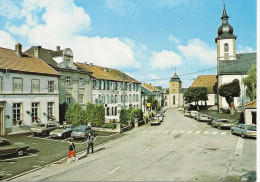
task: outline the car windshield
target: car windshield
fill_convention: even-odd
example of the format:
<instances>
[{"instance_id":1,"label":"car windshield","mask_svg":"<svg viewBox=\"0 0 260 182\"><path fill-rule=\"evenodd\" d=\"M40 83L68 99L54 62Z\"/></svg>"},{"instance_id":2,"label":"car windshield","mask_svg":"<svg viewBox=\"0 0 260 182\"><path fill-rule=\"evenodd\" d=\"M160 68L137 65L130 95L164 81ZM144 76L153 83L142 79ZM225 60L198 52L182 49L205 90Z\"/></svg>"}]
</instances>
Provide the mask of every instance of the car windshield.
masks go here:
<instances>
[{"instance_id":1,"label":"car windshield","mask_svg":"<svg viewBox=\"0 0 260 182\"><path fill-rule=\"evenodd\" d=\"M220 120L220 122L224 123L228 123L228 120Z\"/></svg>"},{"instance_id":2,"label":"car windshield","mask_svg":"<svg viewBox=\"0 0 260 182\"><path fill-rule=\"evenodd\" d=\"M84 128L75 128L74 131L79 132L83 132L84 130Z\"/></svg>"},{"instance_id":3,"label":"car windshield","mask_svg":"<svg viewBox=\"0 0 260 182\"><path fill-rule=\"evenodd\" d=\"M59 126L59 129L65 129L67 127L65 126Z\"/></svg>"},{"instance_id":4,"label":"car windshield","mask_svg":"<svg viewBox=\"0 0 260 182\"><path fill-rule=\"evenodd\" d=\"M207 117L207 115L203 114L199 116L203 117Z\"/></svg>"},{"instance_id":5,"label":"car windshield","mask_svg":"<svg viewBox=\"0 0 260 182\"><path fill-rule=\"evenodd\" d=\"M249 130L256 131L256 126L250 125L246 125L246 128Z\"/></svg>"},{"instance_id":6,"label":"car windshield","mask_svg":"<svg viewBox=\"0 0 260 182\"><path fill-rule=\"evenodd\" d=\"M45 127L47 125L45 124L37 124L37 127Z\"/></svg>"}]
</instances>

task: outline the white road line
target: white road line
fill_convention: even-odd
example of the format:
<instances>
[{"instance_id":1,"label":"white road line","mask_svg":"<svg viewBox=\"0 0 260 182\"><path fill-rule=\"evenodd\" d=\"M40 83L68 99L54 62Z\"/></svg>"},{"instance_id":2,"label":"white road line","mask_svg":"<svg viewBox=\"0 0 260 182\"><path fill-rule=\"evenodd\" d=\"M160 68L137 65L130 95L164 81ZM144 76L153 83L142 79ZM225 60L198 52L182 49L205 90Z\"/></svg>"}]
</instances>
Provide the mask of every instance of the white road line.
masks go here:
<instances>
[{"instance_id":1,"label":"white road line","mask_svg":"<svg viewBox=\"0 0 260 182\"><path fill-rule=\"evenodd\" d=\"M204 134L209 134L209 131L204 131L203 135Z\"/></svg>"},{"instance_id":2,"label":"white road line","mask_svg":"<svg viewBox=\"0 0 260 182\"><path fill-rule=\"evenodd\" d=\"M144 150L147 151L152 147L150 145L149 147Z\"/></svg>"},{"instance_id":3,"label":"white road line","mask_svg":"<svg viewBox=\"0 0 260 182\"><path fill-rule=\"evenodd\" d=\"M186 132L189 134L190 134L193 132L191 131Z\"/></svg>"},{"instance_id":4,"label":"white road line","mask_svg":"<svg viewBox=\"0 0 260 182\"><path fill-rule=\"evenodd\" d=\"M226 132L221 132L221 135L226 135Z\"/></svg>"},{"instance_id":5,"label":"white road line","mask_svg":"<svg viewBox=\"0 0 260 182\"><path fill-rule=\"evenodd\" d=\"M237 142L235 150L234 155L238 156L242 155L243 147L243 145L244 139L243 139L239 137L237 141Z\"/></svg>"},{"instance_id":6,"label":"white road line","mask_svg":"<svg viewBox=\"0 0 260 182\"><path fill-rule=\"evenodd\" d=\"M150 133L153 133L154 131L155 130L151 130Z\"/></svg>"},{"instance_id":7,"label":"white road line","mask_svg":"<svg viewBox=\"0 0 260 182\"><path fill-rule=\"evenodd\" d=\"M217 134L217 131L215 131L210 134L215 135Z\"/></svg>"},{"instance_id":8,"label":"white road line","mask_svg":"<svg viewBox=\"0 0 260 182\"><path fill-rule=\"evenodd\" d=\"M167 138L167 136L162 137L165 138Z\"/></svg>"},{"instance_id":9,"label":"white road line","mask_svg":"<svg viewBox=\"0 0 260 182\"><path fill-rule=\"evenodd\" d=\"M120 166L117 167L108 173L109 174L113 173L114 172L120 168Z\"/></svg>"},{"instance_id":10,"label":"white road line","mask_svg":"<svg viewBox=\"0 0 260 182\"><path fill-rule=\"evenodd\" d=\"M196 131L195 134L198 134L202 131Z\"/></svg>"},{"instance_id":11,"label":"white road line","mask_svg":"<svg viewBox=\"0 0 260 182\"><path fill-rule=\"evenodd\" d=\"M186 130L183 130L179 131L179 133L184 133L185 131Z\"/></svg>"},{"instance_id":12,"label":"white road line","mask_svg":"<svg viewBox=\"0 0 260 182\"><path fill-rule=\"evenodd\" d=\"M144 130L144 131L141 132L144 133L148 132L148 130Z\"/></svg>"},{"instance_id":13,"label":"white road line","mask_svg":"<svg viewBox=\"0 0 260 182\"><path fill-rule=\"evenodd\" d=\"M170 133L174 133L178 131L175 129Z\"/></svg>"}]
</instances>

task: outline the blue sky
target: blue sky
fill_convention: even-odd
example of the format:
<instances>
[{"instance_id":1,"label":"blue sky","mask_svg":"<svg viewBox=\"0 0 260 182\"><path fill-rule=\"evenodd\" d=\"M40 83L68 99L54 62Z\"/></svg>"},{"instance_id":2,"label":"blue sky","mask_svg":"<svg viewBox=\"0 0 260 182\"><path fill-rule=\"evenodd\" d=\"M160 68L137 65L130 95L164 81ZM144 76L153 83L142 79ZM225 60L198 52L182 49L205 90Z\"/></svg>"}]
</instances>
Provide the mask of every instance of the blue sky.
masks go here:
<instances>
[{"instance_id":1,"label":"blue sky","mask_svg":"<svg viewBox=\"0 0 260 182\"><path fill-rule=\"evenodd\" d=\"M121 70L138 80L155 85L167 87L171 76L173 76L175 68L183 83L183 87L189 87L193 80L199 75L216 74L216 44L214 39L217 35L217 30L221 23L221 18L223 7L223 0L99 0L5 0L0 0L0 47L14 49L14 45L18 42L22 44L24 50L35 45L41 45L46 48L53 49L58 45L63 49L68 47L72 49L74 54L74 62L86 62ZM256 0L225 0L226 10L229 17L229 23L234 29L234 33L237 37L236 44L236 52L251 52L256 51Z\"/></svg>"}]
</instances>

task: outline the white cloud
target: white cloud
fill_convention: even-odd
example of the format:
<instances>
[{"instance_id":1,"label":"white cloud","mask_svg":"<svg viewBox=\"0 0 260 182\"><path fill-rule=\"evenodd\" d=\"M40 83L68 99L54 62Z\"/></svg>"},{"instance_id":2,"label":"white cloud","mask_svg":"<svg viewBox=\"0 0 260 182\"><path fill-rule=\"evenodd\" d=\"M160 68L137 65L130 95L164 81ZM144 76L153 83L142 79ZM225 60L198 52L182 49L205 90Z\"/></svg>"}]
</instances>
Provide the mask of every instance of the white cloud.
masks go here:
<instances>
[{"instance_id":1,"label":"white cloud","mask_svg":"<svg viewBox=\"0 0 260 182\"><path fill-rule=\"evenodd\" d=\"M15 41L10 34L4 31L1 31L0 29L0 38L1 36L0 43L0 47L7 48L14 50L16 42Z\"/></svg>"},{"instance_id":2,"label":"white cloud","mask_svg":"<svg viewBox=\"0 0 260 182\"><path fill-rule=\"evenodd\" d=\"M190 39L187 46L181 45L180 45L177 47L178 49L186 59L193 60L197 60L206 65L212 65L216 64L216 57L217 55L216 50L215 48L211 48L205 43L199 39Z\"/></svg>"},{"instance_id":3,"label":"white cloud","mask_svg":"<svg viewBox=\"0 0 260 182\"><path fill-rule=\"evenodd\" d=\"M177 44L181 43L180 42L177 38L171 35L169 37L169 41L173 41Z\"/></svg>"},{"instance_id":4,"label":"white cloud","mask_svg":"<svg viewBox=\"0 0 260 182\"><path fill-rule=\"evenodd\" d=\"M135 54L138 54L147 47L142 44L138 44L129 39L125 39L121 40L117 37L89 37L80 35L91 30L91 17L86 13L82 7L79 7L74 4L73 0L60 0L56 1L50 0L39 1L29 0L24 0L21 10L21 17L25 17L25 23L17 25L9 23L5 24L7 29L14 34L22 35L27 38L30 45L41 45L46 48L52 49L59 45L62 48L70 47L74 53L74 62L91 62L97 65L117 68L124 67L140 67L140 64L135 59Z\"/></svg>"},{"instance_id":5,"label":"white cloud","mask_svg":"<svg viewBox=\"0 0 260 182\"><path fill-rule=\"evenodd\" d=\"M19 16L20 12L19 8L15 5L15 3L10 0L0 0L0 15L5 17L9 19L12 19Z\"/></svg>"},{"instance_id":6,"label":"white cloud","mask_svg":"<svg viewBox=\"0 0 260 182\"><path fill-rule=\"evenodd\" d=\"M253 48L246 46L245 47L241 45L238 45L237 51L235 52L239 53L243 53L254 52Z\"/></svg>"},{"instance_id":7,"label":"white cloud","mask_svg":"<svg viewBox=\"0 0 260 182\"><path fill-rule=\"evenodd\" d=\"M180 56L176 53L172 51L164 50L160 52L153 52L153 56L151 60L151 64L152 68L154 68L167 69L167 68L175 66L180 65L182 64L182 60Z\"/></svg>"}]
</instances>

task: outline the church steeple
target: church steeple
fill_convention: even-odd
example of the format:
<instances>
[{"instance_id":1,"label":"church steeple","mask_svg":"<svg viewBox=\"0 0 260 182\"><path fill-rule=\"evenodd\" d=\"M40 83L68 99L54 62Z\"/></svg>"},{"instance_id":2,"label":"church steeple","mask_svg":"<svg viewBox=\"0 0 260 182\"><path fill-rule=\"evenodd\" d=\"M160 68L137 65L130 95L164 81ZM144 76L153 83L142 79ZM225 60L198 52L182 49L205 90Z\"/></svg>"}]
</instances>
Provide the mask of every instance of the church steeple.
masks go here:
<instances>
[{"instance_id":1,"label":"church steeple","mask_svg":"<svg viewBox=\"0 0 260 182\"><path fill-rule=\"evenodd\" d=\"M180 79L176 73L176 66L175 69L175 73L171 79L170 81L172 82L176 81L175 82L177 81L178 83L180 80Z\"/></svg>"}]
</instances>

